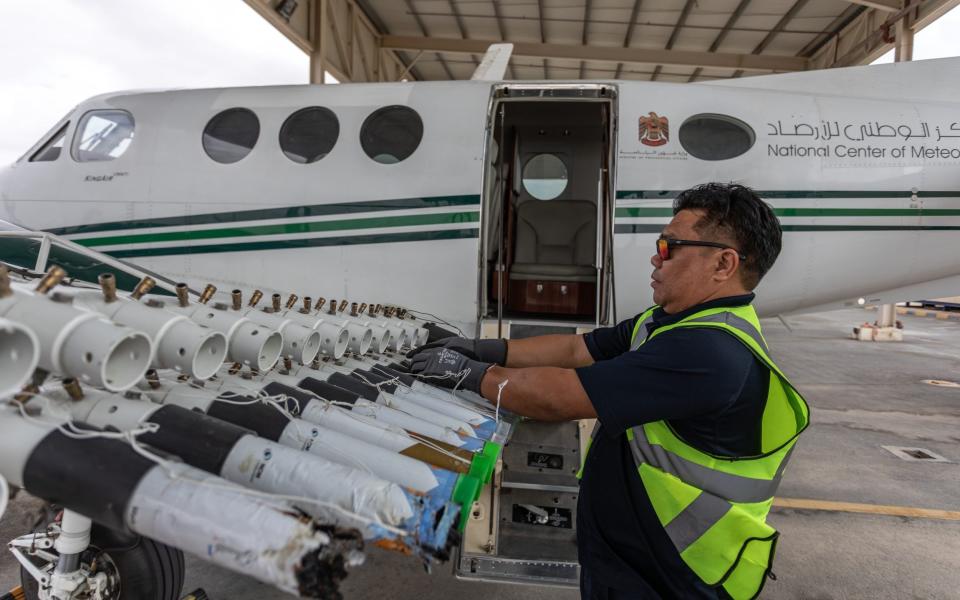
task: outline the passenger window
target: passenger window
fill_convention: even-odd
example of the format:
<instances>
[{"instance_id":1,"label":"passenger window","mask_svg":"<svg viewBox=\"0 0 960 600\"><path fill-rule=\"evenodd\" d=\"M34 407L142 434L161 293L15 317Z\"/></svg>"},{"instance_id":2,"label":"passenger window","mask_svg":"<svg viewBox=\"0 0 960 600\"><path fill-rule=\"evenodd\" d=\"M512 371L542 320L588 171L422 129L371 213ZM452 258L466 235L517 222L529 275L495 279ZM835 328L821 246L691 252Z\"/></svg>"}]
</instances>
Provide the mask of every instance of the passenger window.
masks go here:
<instances>
[{"instance_id":1,"label":"passenger window","mask_svg":"<svg viewBox=\"0 0 960 600\"><path fill-rule=\"evenodd\" d=\"M74 160L80 162L109 161L119 157L125 153L134 138L135 125L133 116L126 110L96 110L86 113L79 122L73 141L71 152Z\"/></svg>"},{"instance_id":2,"label":"passenger window","mask_svg":"<svg viewBox=\"0 0 960 600\"><path fill-rule=\"evenodd\" d=\"M393 105L379 109L367 117L361 128L360 137L361 146L367 155L375 161L382 164L393 164L405 160L418 148L423 135L423 123L417 112L406 106Z\"/></svg>"},{"instance_id":3,"label":"passenger window","mask_svg":"<svg viewBox=\"0 0 960 600\"><path fill-rule=\"evenodd\" d=\"M279 140L282 151L292 161L303 164L313 163L325 157L333 148L337 141L340 129L337 117L331 110L321 107L308 107L300 110L291 115L283 124L280 131Z\"/></svg>"},{"instance_id":4,"label":"passenger window","mask_svg":"<svg viewBox=\"0 0 960 600\"><path fill-rule=\"evenodd\" d=\"M561 195L566 188L568 182L566 165L558 156L551 154L539 154L530 159L524 167L522 180L524 188L530 195L539 200L552 200Z\"/></svg>"},{"instance_id":5,"label":"passenger window","mask_svg":"<svg viewBox=\"0 0 960 600\"><path fill-rule=\"evenodd\" d=\"M58 159L62 151L64 144L66 131L69 125L69 121L61 127L45 144L30 157L29 162L41 162L54 161Z\"/></svg>"},{"instance_id":6,"label":"passenger window","mask_svg":"<svg viewBox=\"0 0 960 600\"><path fill-rule=\"evenodd\" d=\"M232 108L223 111L214 116L205 127L202 138L203 149L216 162L227 164L234 163L246 157L257 143L260 131L260 126L258 118L251 110L244 108Z\"/></svg>"},{"instance_id":7,"label":"passenger window","mask_svg":"<svg viewBox=\"0 0 960 600\"><path fill-rule=\"evenodd\" d=\"M730 116L718 114L699 114L688 118L679 128L679 142L688 153L698 159L712 161L729 159L742 155L752 147L756 139L754 131L745 122Z\"/></svg>"}]
</instances>

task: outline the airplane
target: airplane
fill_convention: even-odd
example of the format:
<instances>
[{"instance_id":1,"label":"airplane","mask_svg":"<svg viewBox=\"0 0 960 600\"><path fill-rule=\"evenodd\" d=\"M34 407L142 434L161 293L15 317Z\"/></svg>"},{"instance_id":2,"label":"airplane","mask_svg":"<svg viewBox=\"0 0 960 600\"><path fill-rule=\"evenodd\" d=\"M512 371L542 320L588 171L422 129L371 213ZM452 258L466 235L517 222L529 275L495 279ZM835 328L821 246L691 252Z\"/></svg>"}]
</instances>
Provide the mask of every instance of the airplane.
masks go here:
<instances>
[{"instance_id":1,"label":"airplane","mask_svg":"<svg viewBox=\"0 0 960 600\"><path fill-rule=\"evenodd\" d=\"M597 327L631 316L653 303L646 275L656 236L671 216L671 201L680 190L709 181L737 181L753 188L776 209L784 228L783 253L758 290L756 309L764 316L955 292L960 282L960 177L960 141L955 74L960 58L682 84L627 81L503 81L503 48L493 48L472 81L376 83L108 93L83 101L0 176L1 218L30 229L45 231L198 287L208 282L249 290L256 285L361 301L385 296L476 335L482 323L523 322Z\"/></svg>"},{"instance_id":2,"label":"airplane","mask_svg":"<svg viewBox=\"0 0 960 600\"><path fill-rule=\"evenodd\" d=\"M960 284L960 129L954 59L687 84L623 81L504 81L508 45L493 46L471 80L109 93L82 102L0 175L0 262L12 267L13 284L0 276L0 342L18 346L0 381L0 399L40 395L40 415L152 435L150 445L196 459L185 440L204 427L223 428L221 455L239 458L249 445L275 462L306 463L343 475L345 444L375 458L366 485L401 485L376 510L396 509L396 521L369 521L369 513L315 513L332 523L361 525L363 538L395 550L445 559L455 514L465 531L456 574L466 578L575 586L576 561L556 553L575 533L576 486L566 474L581 449L580 423L504 425L481 399L434 389L397 371L400 353L424 342L431 320L466 335L501 334L512 325L566 326L587 329L632 316L653 302L646 275L655 240L672 215L672 201L683 189L712 180L748 184L773 206L784 227L783 253L758 290L757 311L766 316L953 293ZM6 479L43 497L73 500L59 525L44 533L44 566L34 563L36 533L14 540L11 547L30 577L49 589L76 580L110 598L127 574L53 570L85 552L92 519L201 556L205 538L174 527L158 530L111 500L91 507L73 478L48 478L47 471L83 475L90 461L122 459L137 469L121 492L125 502L169 508L157 499L167 483L210 496L199 519L211 536L235 535L234 514L217 511L247 475L201 461L180 466L191 478L156 467L114 438L96 457L75 444L50 449L62 424L27 419L27 400L1 405L0 499ZM280 531L307 535L300 559L334 556L309 573L330 579L308 588L299 564L246 573L293 593L324 595L340 581L335 561L355 561L357 538L304 532L283 506L270 504ZM550 526L551 551L520 557L493 552L490 531ZM258 486L262 493L327 494L345 504L346 496L279 476ZM483 492L501 456L513 476L509 498ZM258 530L240 539L256 552L284 542ZM348 436L323 455L303 431L332 438L346 427ZM360 341L358 330L378 330L382 344ZM247 493L233 510L263 510ZM294 295L281 307L281 292L302 294L305 308L296 310ZM108 474L88 488L116 490ZM82 543L69 545L58 534L70 529ZM431 500L416 511L406 493ZM242 571L229 556L212 561ZM381 317L373 307L382 301L392 305ZM339 317L351 300L362 307Z\"/></svg>"}]
</instances>

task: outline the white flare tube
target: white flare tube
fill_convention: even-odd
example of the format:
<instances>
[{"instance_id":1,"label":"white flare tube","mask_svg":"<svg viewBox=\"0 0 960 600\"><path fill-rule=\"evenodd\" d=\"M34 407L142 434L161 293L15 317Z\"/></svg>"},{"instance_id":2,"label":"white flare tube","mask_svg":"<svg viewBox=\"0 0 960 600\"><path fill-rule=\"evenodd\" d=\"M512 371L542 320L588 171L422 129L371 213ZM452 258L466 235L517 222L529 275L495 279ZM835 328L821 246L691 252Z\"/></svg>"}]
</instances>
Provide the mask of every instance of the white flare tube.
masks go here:
<instances>
[{"instance_id":1,"label":"white flare tube","mask_svg":"<svg viewBox=\"0 0 960 600\"><path fill-rule=\"evenodd\" d=\"M38 337L40 352L38 364L43 369L80 380L84 383L112 391L122 391L132 386L141 379L149 367L153 349L149 338L141 332L114 324L96 313L75 307L68 303L55 301L44 296L18 290L14 294L0 300L0 315L30 328Z\"/></svg>"},{"instance_id":2,"label":"white flare tube","mask_svg":"<svg viewBox=\"0 0 960 600\"><path fill-rule=\"evenodd\" d=\"M237 313L200 304L176 308L185 313L194 321L204 326L221 332L228 338L228 359L263 371L271 368L279 361L283 347L284 341L281 333L269 327L265 327Z\"/></svg>"},{"instance_id":3,"label":"white flare tube","mask_svg":"<svg viewBox=\"0 0 960 600\"><path fill-rule=\"evenodd\" d=\"M320 354L324 356L339 359L344 355L348 347L350 334L346 329L345 325L331 320L326 320L324 315L314 315L290 309L281 314L286 318L317 331L321 334Z\"/></svg>"},{"instance_id":4,"label":"white flare tube","mask_svg":"<svg viewBox=\"0 0 960 600\"><path fill-rule=\"evenodd\" d=\"M9 496L10 492L8 483L2 474L0 474L0 519L2 519L8 504Z\"/></svg>"},{"instance_id":5,"label":"white flare tube","mask_svg":"<svg viewBox=\"0 0 960 600\"><path fill-rule=\"evenodd\" d=\"M297 594L300 589L300 575L312 567L307 557L319 555L321 564L331 541L327 535L315 529L314 524L297 518L285 504L253 498L243 492L240 487L186 465L172 464L166 468L155 467L141 479L128 503L126 521L130 529L144 536L181 549L218 565L272 584L289 593ZM347 556L348 565L360 562L360 556Z\"/></svg>"},{"instance_id":6,"label":"white flare tube","mask_svg":"<svg viewBox=\"0 0 960 600\"><path fill-rule=\"evenodd\" d=\"M345 434L322 427L301 419L292 419L290 424L283 431L278 442L282 445L309 452L334 462L368 473L373 476L396 483L421 493L426 493L438 486L439 482L429 466L419 461L353 438Z\"/></svg>"},{"instance_id":7,"label":"white flare tube","mask_svg":"<svg viewBox=\"0 0 960 600\"><path fill-rule=\"evenodd\" d=\"M463 439L451 428L438 425L410 415L393 408L360 398L349 408L351 417L355 417L362 421L372 421L379 427L395 428L399 430L418 434L459 447L464 445ZM271 372L264 375L264 381L276 381L296 387L298 382L304 379L309 371L302 371L299 376L289 376ZM309 401L306 406L301 407L303 419L312 422L317 418L312 411L321 410L328 405L322 401Z\"/></svg>"},{"instance_id":8,"label":"white flare tube","mask_svg":"<svg viewBox=\"0 0 960 600\"><path fill-rule=\"evenodd\" d=\"M288 356L302 364L309 364L316 358L321 348L321 333L294 320L276 314L264 312L251 307L244 307L239 313L256 323L279 331L283 337L283 356Z\"/></svg>"},{"instance_id":9,"label":"white flare tube","mask_svg":"<svg viewBox=\"0 0 960 600\"><path fill-rule=\"evenodd\" d=\"M390 341L387 348L395 352L400 352L405 347L409 345L409 341L406 333L403 328L398 326L398 323L393 320L379 316L369 318L372 323L376 323L387 329L390 334Z\"/></svg>"},{"instance_id":10,"label":"white flare tube","mask_svg":"<svg viewBox=\"0 0 960 600\"><path fill-rule=\"evenodd\" d=\"M152 340L155 352L152 361L154 368L172 369L199 379L207 379L215 373L226 359L227 351L227 340L223 333L202 326L182 315L165 309L161 300L155 299L158 305L152 306L120 297L112 302L106 302L99 292L81 292L74 296L74 304L104 315L117 323L146 333Z\"/></svg>"},{"instance_id":11,"label":"white flare tube","mask_svg":"<svg viewBox=\"0 0 960 600\"><path fill-rule=\"evenodd\" d=\"M0 401L14 394L25 385L36 368L40 357L40 345L36 335L29 328L0 317Z\"/></svg>"},{"instance_id":12,"label":"white flare tube","mask_svg":"<svg viewBox=\"0 0 960 600\"><path fill-rule=\"evenodd\" d=\"M325 313L321 316L325 321L345 327L349 334L348 346L347 349L351 352L359 354L365 354L369 351L373 341L373 332L372 328L351 319Z\"/></svg>"},{"instance_id":13,"label":"white flare tube","mask_svg":"<svg viewBox=\"0 0 960 600\"><path fill-rule=\"evenodd\" d=\"M424 394L419 393L403 386L398 386L394 393L394 397L407 399L415 403L437 412L466 422L472 426L477 426L490 421L491 418L471 409L463 407L457 404L443 400Z\"/></svg>"},{"instance_id":14,"label":"white flare tube","mask_svg":"<svg viewBox=\"0 0 960 600\"><path fill-rule=\"evenodd\" d=\"M476 432L468 422L433 410L404 397L399 397L379 389L376 402L443 427L450 427L455 431L467 436L476 437ZM332 363L324 362L319 370L308 367L302 367L294 372L295 377L312 377L327 381L332 373L341 373L353 377L352 373L353 369ZM355 378L362 383L367 383L359 378Z\"/></svg>"},{"instance_id":15,"label":"white flare tube","mask_svg":"<svg viewBox=\"0 0 960 600\"><path fill-rule=\"evenodd\" d=\"M218 475L234 483L269 493L320 500L320 503L302 503L298 506L312 516L339 526L367 530L370 524L364 517L383 524L399 526L414 513L402 489L396 485L351 468L251 435L242 437L230 448ZM101 428L111 427L123 431L133 429L161 416L169 408L148 402L127 399L95 390L89 390L81 401L71 401L62 390L52 390L45 395L59 401L73 419ZM161 449L177 454L176 450L162 443L164 435L178 441L183 433L190 433L188 422L177 432L164 432L163 427L147 441ZM198 423L192 426L198 429L213 427L202 422L203 417L194 412L189 412ZM47 416L57 418L56 410L48 410Z\"/></svg>"}]
</instances>

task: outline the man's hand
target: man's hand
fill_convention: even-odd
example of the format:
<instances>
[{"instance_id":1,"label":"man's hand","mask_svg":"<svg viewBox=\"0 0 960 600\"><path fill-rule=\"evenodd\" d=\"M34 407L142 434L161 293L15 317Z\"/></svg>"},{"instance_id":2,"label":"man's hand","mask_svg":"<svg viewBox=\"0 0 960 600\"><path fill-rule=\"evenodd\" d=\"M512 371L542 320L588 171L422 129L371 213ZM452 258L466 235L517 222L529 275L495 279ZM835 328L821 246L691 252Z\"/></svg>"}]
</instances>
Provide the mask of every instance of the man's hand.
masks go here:
<instances>
[{"instance_id":1,"label":"man's hand","mask_svg":"<svg viewBox=\"0 0 960 600\"><path fill-rule=\"evenodd\" d=\"M503 339L470 339L459 337L451 337L427 344L408 352L407 357L411 358L416 354L426 350L438 348L447 348L455 351L473 360L505 366L507 355L507 341Z\"/></svg>"},{"instance_id":2,"label":"man's hand","mask_svg":"<svg viewBox=\"0 0 960 600\"><path fill-rule=\"evenodd\" d=\"M426 382L449 388L457 387L469 390L479 394L482 380L487 370L493 365L489 363L474 360L449 348L432 348L424 350L420 350L412 356L412 362L409 373L421 378Z\"/></svg>"}]
</instances>

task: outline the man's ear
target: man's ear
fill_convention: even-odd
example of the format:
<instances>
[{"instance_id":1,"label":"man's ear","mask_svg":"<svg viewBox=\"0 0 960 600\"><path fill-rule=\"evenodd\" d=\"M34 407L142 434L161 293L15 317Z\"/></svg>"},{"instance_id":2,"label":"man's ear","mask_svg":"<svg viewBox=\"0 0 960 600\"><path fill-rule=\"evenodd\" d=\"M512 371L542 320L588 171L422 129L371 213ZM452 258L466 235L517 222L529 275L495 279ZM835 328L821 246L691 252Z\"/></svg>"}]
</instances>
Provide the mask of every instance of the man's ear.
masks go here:
<instances>
[{"instance_id":1,"label":"man's ear","mask_svg":"<svg viewBox=\"0 0 960 600\"><path fill-rule=\"evenodd\" d=\"M716 265L715 278L719 281L727 281L736 275L740 265L740 261L735 251L731 250L724 250L718 254Z\"/></svg>"}]
</instances>

